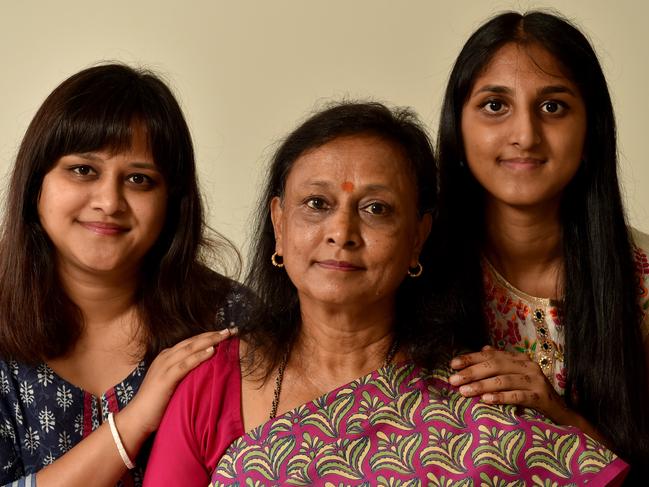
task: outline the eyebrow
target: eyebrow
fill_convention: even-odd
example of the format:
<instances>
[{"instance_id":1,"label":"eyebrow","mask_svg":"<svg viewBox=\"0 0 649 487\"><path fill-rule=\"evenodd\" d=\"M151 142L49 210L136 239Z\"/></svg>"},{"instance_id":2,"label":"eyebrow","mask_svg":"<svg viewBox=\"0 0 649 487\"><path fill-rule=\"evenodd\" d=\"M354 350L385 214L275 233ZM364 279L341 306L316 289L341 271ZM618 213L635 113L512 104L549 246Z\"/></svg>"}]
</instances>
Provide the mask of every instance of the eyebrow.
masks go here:
<instances>
[{"instance_id":1,"label":"eyebrow","mask_svg":"<svg viewBox=\"0 0 649 487\"><path fill-rule=\"evenodd\" d=\"M537 95L541 96L558 93L566 93L571 95L576 96L575 92L568 87L564 85L550 85L544 87L537 91ZM510 95L514 92L512 89L506 86L498 85L485 85L478 90L475 94L483 93L488 92L486 93L506 94Z\"/></svg>"},{"instance_id":2,"label":"eyebrow","mask_svg":"<svg viewBox=\"0 0 649 487\"><path fill-rule=\"evenodd\" d=\"M129 162L128 165L130 167L140 169L146 169L154 171L159 171L155 164L146 162L135 161L133 162ZM87 152L85 153L75 153L71 154L81 158L89 160L89 161L102 163L106 161L93 152Z\"/></svg>"},{"instance_id":3,"label":"eyebrow","mask_svg":"<svg viewBox=\"0 0 649 487\"><path fill-rule=\"evenodd\" d=\"M387 191L391 192L394 190L389 187L385 185L381 184L368 184L366 185L356 186L356 188L366 191ZM328 189L337 186L333 183L328 181L315 180L311 181L307 181L304 186L321 188Z\"/></svg>"}]
</instances>

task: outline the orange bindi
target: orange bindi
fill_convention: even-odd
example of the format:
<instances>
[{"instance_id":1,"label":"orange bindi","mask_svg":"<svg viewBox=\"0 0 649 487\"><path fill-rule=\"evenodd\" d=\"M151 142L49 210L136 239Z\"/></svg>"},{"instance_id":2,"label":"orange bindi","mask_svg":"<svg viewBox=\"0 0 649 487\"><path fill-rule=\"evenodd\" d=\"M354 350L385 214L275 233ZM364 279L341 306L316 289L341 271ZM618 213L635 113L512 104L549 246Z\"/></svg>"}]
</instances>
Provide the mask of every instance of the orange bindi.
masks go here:
<instances>
[{"instance_id":1,"label":"orange bindi","mask_svg":"<svg viewBox=\"0 0 649 487\"><path fill-rule=\"evenodd\" d=\"M349 181L346 181L341 184L341 189L346 192L352 192L354 189L354 185L353 183Z\"/></svg>"}]
</instances>

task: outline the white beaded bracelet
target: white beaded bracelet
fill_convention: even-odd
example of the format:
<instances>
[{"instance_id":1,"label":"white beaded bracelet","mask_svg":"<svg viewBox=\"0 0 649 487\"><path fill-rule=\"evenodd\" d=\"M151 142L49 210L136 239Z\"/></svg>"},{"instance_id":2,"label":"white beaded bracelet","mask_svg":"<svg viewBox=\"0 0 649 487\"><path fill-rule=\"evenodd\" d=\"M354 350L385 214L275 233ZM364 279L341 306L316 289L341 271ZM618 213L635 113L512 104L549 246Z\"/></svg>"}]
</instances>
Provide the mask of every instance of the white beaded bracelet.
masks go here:
<instances>
[{"instance_id":1,"label":"white beaded bracelet","mask_svg":"<svg viewBox=\"0 0 649 487\"><path fill-rule=\"evenodd\" d=\"M108 421L113 438L118 450L120 456L128 469L134 469L135 466L129 457L126 451L122 442L114 420L112 411L108 415Z\"/></svg>"}]
</instances>

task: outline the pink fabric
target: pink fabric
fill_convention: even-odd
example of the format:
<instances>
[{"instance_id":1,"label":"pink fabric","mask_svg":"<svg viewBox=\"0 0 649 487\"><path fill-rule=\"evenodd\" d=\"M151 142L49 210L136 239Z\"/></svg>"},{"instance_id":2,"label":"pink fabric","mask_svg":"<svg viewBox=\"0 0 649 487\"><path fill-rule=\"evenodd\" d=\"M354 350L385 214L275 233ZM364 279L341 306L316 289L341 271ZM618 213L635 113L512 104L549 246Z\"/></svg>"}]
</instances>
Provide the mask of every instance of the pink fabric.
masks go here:
<instances>
[{"instance_id":1,"label":"pink fabric","mask_svg":"<svg viewBox=\"0 0 649 487\"><path fill-rule=\"evenodd\" d=\"M178 387L168 406L155 439L144 480L144 486L155 487L166 485L198 486L203 487L208 485L211 473L218 461L232 442L244 434L241 412L241 377L239 361L239 338L233 338L218 345L213 357L188 374Z\"/></svg>"}]
</instances>

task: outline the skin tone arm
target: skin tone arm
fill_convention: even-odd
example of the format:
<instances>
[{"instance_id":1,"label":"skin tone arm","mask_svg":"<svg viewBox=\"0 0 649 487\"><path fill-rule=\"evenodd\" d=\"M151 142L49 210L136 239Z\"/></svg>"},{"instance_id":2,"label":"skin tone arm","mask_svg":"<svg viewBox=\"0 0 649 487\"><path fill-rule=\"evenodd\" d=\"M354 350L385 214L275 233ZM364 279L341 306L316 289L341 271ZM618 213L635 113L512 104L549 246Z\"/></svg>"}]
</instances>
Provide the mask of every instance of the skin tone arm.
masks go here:
<instances>
[{"instance_id":1,"label":"skin tone arm","mask_svg":"<svg viewBox=\"0 0 649 487\"><path fill-rule=\"evenodd\" d=\"M152 363L139 391L132 401L121 411L114 416L116 425L129 458L134 461L142 445L149 435L157 429L167 404L177 385L188 372L213 355L214 345L231 335L231 331L225 330L218 332L209 332L184 340L173 347L162 351ZM119 454L108 425L103 423L99 428L52 464L38 472L36 476L38 487L65 486L114 486L127 470Z\"/></svg>"}]
</instances>

